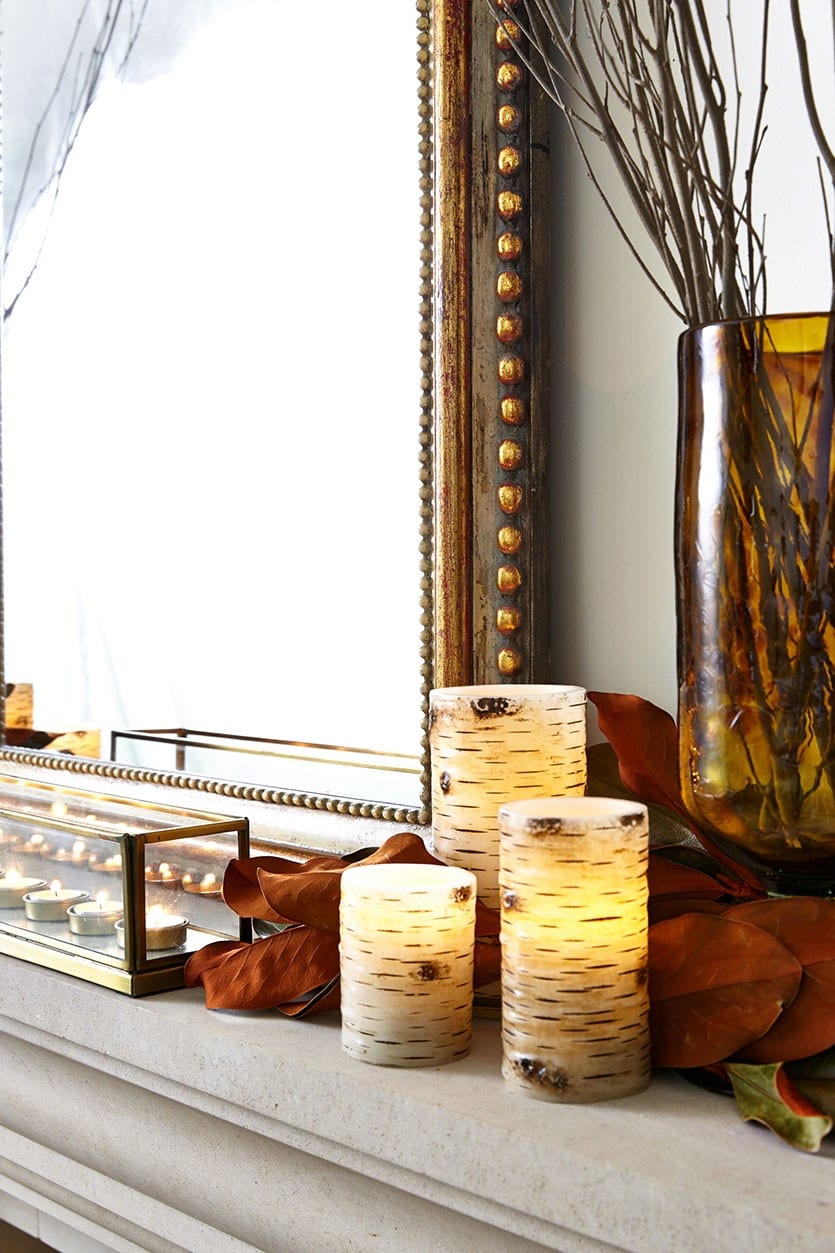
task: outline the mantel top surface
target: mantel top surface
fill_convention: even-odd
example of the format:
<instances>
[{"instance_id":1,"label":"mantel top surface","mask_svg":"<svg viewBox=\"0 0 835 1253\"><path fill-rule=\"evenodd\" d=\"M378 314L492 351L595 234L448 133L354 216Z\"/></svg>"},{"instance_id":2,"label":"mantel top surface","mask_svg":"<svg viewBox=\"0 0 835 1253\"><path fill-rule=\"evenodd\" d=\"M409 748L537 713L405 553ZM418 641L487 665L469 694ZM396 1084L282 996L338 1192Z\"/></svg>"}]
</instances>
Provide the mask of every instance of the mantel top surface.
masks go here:
<instances>
[{"instance_id":1,"label":"mantel top surface","mask_svg":"<svg viewBox=\"0 0 835 1253\"><path fill-rule=\"evenodd\" d=\"M9 1034L175 1100L180 1100L276 1140L295 1143L324 1158L366 1160L372 1175L387 1165L508 1207L598 1241L629 1249L831 1249L835 1218L835 1146L827 1143L817 1157L790 1150L765 1130L742 1122L730 1098L704 1092L673 1074L656 1075L647 1093L600 1105L570 1106L538 1102L506 1089L500 1075L499 1023L477 1020L470 1058L441 1068L408 1070L376 1067L357 1062L341 1053L338 1015L298 1022L273 1014L208 1012L199 991L183 990L137 1000L8 958L0 958L0 1027Z\"/></svg>"}]
</instances>

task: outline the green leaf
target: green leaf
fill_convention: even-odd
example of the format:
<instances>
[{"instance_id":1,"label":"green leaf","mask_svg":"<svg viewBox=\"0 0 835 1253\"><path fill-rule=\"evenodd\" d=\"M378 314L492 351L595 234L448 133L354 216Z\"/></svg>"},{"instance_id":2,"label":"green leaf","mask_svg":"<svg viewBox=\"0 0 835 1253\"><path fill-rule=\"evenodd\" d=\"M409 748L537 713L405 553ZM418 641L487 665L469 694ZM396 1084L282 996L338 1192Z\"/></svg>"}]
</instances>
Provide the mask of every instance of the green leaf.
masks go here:
<instances>
[{"instance_id":1,"label":"green leaf","mask_svg":"<svg viewBox=\"0 0 835 1253\"><path fill-rule=\"evenodd\" d=\"M781 1063L762 1065L727 1063L726 1070L733 1087L735 1100L742 1116L747 1121L756 1121L766 1126L791 1146L809 1152L818 1152L823 1138L832 1128L832 1119L820 1113L819 1109L800 1093L789 1078Z\"/></svg>"}]
</instances>

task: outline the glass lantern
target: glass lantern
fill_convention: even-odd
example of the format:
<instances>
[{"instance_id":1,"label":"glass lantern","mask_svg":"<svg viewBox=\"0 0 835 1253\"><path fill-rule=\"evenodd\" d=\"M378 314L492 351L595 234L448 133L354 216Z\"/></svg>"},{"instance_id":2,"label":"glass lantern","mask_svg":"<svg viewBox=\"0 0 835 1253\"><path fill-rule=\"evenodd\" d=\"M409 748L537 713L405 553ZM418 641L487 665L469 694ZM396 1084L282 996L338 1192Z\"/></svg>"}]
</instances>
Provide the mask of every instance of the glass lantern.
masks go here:
<instances>
[{"instance_id":1,"label":"glass lantern","mask_svg":"<svg viewBox=\"0 0 835 1253\"><path fill-rule=\"evenodd\" d=\"M229 861L250 854L247 819L169 807L0 775L0 952L74 975L134 996L182 986L184 964L190 955L214 940L251 940L251 923L228 908L222 897L223 874Z\"/></svg>"}]
</instances>

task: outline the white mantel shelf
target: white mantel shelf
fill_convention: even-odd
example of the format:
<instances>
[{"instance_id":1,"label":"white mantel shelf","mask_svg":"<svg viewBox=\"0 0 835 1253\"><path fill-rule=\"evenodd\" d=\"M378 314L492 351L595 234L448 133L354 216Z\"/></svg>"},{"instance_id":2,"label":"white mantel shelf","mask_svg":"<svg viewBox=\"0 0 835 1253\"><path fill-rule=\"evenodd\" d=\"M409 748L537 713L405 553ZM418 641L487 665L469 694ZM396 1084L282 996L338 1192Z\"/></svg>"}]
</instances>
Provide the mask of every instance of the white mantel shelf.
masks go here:
<instances>
[{"instance_id":1,"label":"white mantel shelf","mask_svg":"<svg viewBox=\"0 0 835 1253\"><path fill-rule=\"evenodd\" d=\"M477 1021L472 1056L461 1063L426 1071L368 1067L341 1054L338 1016L293 1023L276 1015L207 1012L199 991L181 991L135 1000L4 956L0 959L0 1216L38 1214L80 1237L65 1248L173 1251L378 1251L385 1253L498 1253L542 1247L573 1251L608 1249L698 1253L832 1250L835 1245L835 1155L828 1143L817 1157L796 1153L759 1128L741 1122L730 1099L704 1092L673 1075L660 1075L642 1096L595 1106L553 1106L506 1091L499 1074L500 1048L496 1021Z\"/></svg>"}]
</instances>

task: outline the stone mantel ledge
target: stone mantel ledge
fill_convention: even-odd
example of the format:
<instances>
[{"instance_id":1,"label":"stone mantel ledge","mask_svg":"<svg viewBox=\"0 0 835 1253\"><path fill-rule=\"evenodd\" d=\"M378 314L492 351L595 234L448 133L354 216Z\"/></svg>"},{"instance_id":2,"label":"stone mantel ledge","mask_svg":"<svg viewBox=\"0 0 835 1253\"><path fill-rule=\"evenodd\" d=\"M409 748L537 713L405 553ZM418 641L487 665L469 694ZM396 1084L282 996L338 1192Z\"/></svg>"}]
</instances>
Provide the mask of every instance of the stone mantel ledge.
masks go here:
<instances>
[{"instance_id":1,"label":"stone mantel ledge","mask_svg":"<svg viewBox=\"0 0 835 1253\"><path fill-rule=\"evenodd\" d=\"M115 1249L266 1250L435 1250L492 1252L541 1247L583 1251L612 1248L640 1251L832 1250L835 1237L835 1145L812 1157L789 1149L763 1129L742 1123L730 1099L702 1091L674 1075L659 1075L642 1096L600 1105L554 1106L505 1090L501 1078L498 1022L477 1020L471 1057L437 1069L400 1070L363 1065L341 1054L338 1015L296 1023L274 1014L209 1013L196 989L134 999L10 958L0 959L0 1191L55 1214Z\"/></svg>"}]
</instances>

